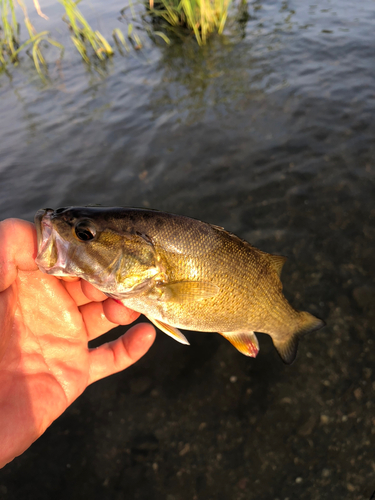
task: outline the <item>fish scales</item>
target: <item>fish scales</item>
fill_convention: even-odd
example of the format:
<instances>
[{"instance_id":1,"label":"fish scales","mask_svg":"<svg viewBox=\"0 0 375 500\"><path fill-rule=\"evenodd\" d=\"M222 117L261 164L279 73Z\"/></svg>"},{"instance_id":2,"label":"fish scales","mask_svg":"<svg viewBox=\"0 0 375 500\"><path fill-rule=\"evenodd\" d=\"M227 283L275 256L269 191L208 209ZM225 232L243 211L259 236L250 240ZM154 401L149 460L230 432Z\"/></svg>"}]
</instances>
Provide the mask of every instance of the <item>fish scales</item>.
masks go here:
<instances>
[{"instance_id":1,"label":"fish scales","mask_svg":"<svg viewBox=\"0 0 375 500\"><path fill-rule=\"evenodd\" d=\"M174 323L178 322L181 327L200 330L202 326L202 318L205 322L205 331L216 331L220 328L226 331L234 331L247 326L252 303L256 306L255 297L249 296L251 291L247 285L250 281L244 280L245 272L250 270L251 280L255 280L259 269L256 265L256 253L249 248L242 247L226 233L220 232L201 222L202 226L194 228L188 235L175 234L173 225L171 232L165 224L162 231L147 227L150 236L154 240L157 253L163 256L167 263L167 273L172 282L187 279L193 280L198 278L220 284L224 284L218 295L204 302L188 302L182 305L177 309L171 304L163 305L164 314L162 319L168 319ZM129 301L129 306L137 309L141 306L137 297ZM243 310L245 305L249 306L243 317L233 314L236 310ZM173 241L173 245L165 245L164 241ZM175 253L171 250L179 247L179 253ZM233 257L237 259L233 267ZM193 248L191 242L196 242ZM149 307L154 307L150 302Z\"/></svg>"},{"instance_id":2,"label":"fish scales","mask_svg":"<svg viewBox=\"0 0 375 500\"><path fill-rule=\"evenodd\" d=\"M254 332L262 332L270 335L281 358L288 363L295 358L299 335L323 327L324 322L308 313L296 311L284 297L279 275L285 258L265 253L220 227L183 216L143 209L92 207L68 207L55 210L43 209L35 215L38 237L38 255L36 261L42 271L59 276L78 276L88 281L109 295L121 300L126 306L144 314L157 326L180 342L188 343L178 328L208 332L219 332L244 354L254 357L260 349Z\"/></svg>"}]
</instances>

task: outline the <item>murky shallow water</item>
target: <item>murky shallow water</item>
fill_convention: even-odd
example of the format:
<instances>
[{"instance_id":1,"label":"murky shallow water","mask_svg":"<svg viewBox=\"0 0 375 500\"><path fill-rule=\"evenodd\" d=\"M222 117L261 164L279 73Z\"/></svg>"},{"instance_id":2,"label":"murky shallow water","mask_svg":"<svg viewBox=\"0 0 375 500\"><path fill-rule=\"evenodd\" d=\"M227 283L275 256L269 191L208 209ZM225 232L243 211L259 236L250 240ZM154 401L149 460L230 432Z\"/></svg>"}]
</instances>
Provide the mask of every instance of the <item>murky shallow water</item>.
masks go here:
<instances>
[{"instance_id":1,"label":"murky shallow water","mask_svg":"<svg viewBox=\"0 0 375 500\"><path fill-rule=\"evenodd\" d=\"M374 405L375 233L375 87L374 40L375 2L340 1L294 2L259 1L248 3L249 19L240 36L215 39L201 51L191 43L156 48L150 41L142 52L113 58L102 75L87 71L71 48L60 67L51 66L52 85L44 89L27 61L0 79L0 218L15 216L30 219L39 207L94 203L146 206L193 216L225 227L265 250L290 256L283 275L286 293L294 305L326 319L329 327L304 339L295 365L282 367L266 336L261 338L261 352L256 361L245 359L217 336L191 334L189 350L160 335L151 353L132 369L90 388L25 455L6 468L0 475L1 498L128 498L181 500L194 499L280 499L369 498L374 488L375 459L373 425ZM88 11L89 20L107 35L120 23L115 19L124 4L115 0L102 16L103 5L95 0ZM66 46L70 42L52 0L43 8Z\"/></svg>"}]
</instances>

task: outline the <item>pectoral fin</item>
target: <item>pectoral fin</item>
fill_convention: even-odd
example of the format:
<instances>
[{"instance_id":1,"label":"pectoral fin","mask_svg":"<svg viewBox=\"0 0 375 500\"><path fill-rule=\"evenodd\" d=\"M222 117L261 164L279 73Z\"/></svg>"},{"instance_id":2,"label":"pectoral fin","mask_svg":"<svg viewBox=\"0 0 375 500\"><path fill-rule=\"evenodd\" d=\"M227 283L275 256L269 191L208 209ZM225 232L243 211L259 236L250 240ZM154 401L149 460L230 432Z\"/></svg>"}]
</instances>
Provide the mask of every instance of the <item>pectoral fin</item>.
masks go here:
<instances>
[{"instance_id":1,"label":"pectoral fin","mask_svg":"<svg viewBox=\"0 0 375 500\"><path fill-rule=\"evenodd\" d=\"M258 340L254 333L255 332L235 333L221 333L219 332L222 336L226 338L238 351L247 356L256 357L259 351L259 345Z\"/></svg>"},{"instance_id":2,"label":"pectoral fin","mask_svg":"<svg viewBox=\"0 0 375 500\"><path fill-rule=\"evenodd\" d=\"M186 345L190 345L187 339L178 329L160 321L153 318L148 317L148 318L155 326L178 342Z\"/></svg>"},{"instance_id":3,"label":"pectoral fin","mask_svg":"<svg viewBox=\"0 0 375 500\"><path fill-rule=\"evenodd\" d=\"M213 297L218 294L219 290L220 290L218 286L211 282L189 281L182 281L178 282L157 285L152 292L158 294L158 300L178 303L197 301Z\"/></svg>"}]
</instances>

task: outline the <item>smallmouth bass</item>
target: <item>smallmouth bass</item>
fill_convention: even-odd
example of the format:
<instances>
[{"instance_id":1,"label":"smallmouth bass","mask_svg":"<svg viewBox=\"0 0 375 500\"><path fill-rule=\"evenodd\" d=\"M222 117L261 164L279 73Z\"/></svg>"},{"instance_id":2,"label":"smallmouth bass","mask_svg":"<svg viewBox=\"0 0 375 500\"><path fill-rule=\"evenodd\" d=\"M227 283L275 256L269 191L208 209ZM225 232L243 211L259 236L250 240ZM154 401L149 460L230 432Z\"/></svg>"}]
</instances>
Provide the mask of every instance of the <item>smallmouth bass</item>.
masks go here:
<instances>
[{"instance_id":1,"label":"smallmouth bass","mask_svg":"<svg viewBox=\"0 0 375 500\"><path fill-rule=\"evenodd\" d=\"M259 346L255 331L270 335L277 351L284 362L289 364L295 359L299 336L324 327L324 322L307 312L297 312L283 296L280 274L286 258L266 253L220 227L183 216L146 209L115 207L69 207L64 208L39 210L35 217L38 240L38 253L36 262L42 272L56 276L75 276L84 279L109 296L121 301L127 307L143 314L158 328L181 343L190 344L179 328L205 332L218 332L243 354L254 357L259 353Z\"/></svg>"}]
</instances>

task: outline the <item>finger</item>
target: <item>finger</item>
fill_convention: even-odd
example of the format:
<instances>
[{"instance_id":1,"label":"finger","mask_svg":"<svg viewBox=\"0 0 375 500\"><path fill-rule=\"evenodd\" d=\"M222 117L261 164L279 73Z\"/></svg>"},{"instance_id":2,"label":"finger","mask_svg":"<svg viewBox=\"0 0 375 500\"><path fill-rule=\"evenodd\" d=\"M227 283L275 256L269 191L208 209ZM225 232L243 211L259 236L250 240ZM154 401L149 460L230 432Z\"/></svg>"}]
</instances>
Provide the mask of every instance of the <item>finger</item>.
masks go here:
<instances>
[{"instance_id":1,"label":"finger","mask_svg":"<svg viewBox=\"0 0 375 500\"><path fill-rule=\"evenodd\" d=\"M86 281L85 280L81 280L81 285L82 291L90 301L98 302L103 301L107 299L107 296L102 292Z\"/></svg>"},{"instance_id":2,"label":"finger","mask_svg":"<svg viewBox=\"0 0 375 500\"><path fill-rule=\"evenodd\" d=\"M61 277L62 280L66 282L75 282L80 280L80 278L75 276L65 276Z\"/></svg>"},{"instance_id":3,"label":"finger","mask_svg":"<svg viewBox=\"0 0 375 500\"><path fill-rule=\"evenodd\" d=\"M116 308L110 308L110 313L108 316L106 305L107 301L112 301L112 299L108 299L103 302L91 302L82 306L79 308L83 318L87 330L88 340L91 340L96 338L121 324L122 325L130 324L138 318L139 314L134 311L129 309L122 305L114 304L120 311L116 312Z\"/></svg>"},{"instance_id":4,"label":"finger","mask_svg":"<svg viewBox=\"0 0 375 500\"><path fill-rule=\"evenodd\" d=\"M78 281L70 282L64 282L63 284L65 288L70 295L79 307L80 306L81 306L90 302L91 301L87 297L83 292L81 282L82 284L82 280L78 279Z\"/></svg>"},{"instance_id":5,"label":"finger","mask_svg":"<svg viewBox=\"0 0 375 500\"><path fill-rule=\"evenodd\" d=\"M113 299L109 298L103 304L104 312L108 320L114 323L121 325L125 325L130 323L134 321L139 317L140 313L128 308L121 303Z\"/></svg>"},{"instance_id":6,"label":"finger","mask_svg":"<svg viewBox=\"0 0 375 500\"><path fill-rule=\"evenodd\" d=\"M0 339L0 363L2 359L8 346L9 341L11 337L12 331L12 322L14 317L14 313L17 305L17 300L14 288L14 286L7 287L7 289L0 293L0 317L2 320Z\"/></svg>"},{"instance_id":7,"label":"finger","mask_svg":"<svg viewBox=\"0 0 375 500\"><path fill-rule=\"evenodd\" d=\"M91 302L85 305L84 305L79 308L83 318L86 328L87 332L88 340L94 339L119 325L108 320L104 312L103 307L103 302Z\"/></svg>"},{"instance_id":8,"label":"finger","mask_svg":"<svg viewBox=\"0 0 375 500\"><path fill-rule=\"evenodd\" d=\"M139 324L134 326L124 335L112 342L103 345L89 352L90 367L89 372L89 384L125 369L134 363L146 353L154 341L156 333L152 325L148 324Z\"/></svg>"},{"instance_id":9,"label":"finger","mask_svg":"<svg viewBox=\"0 0 375 500\"><path fill-rule=\"evenodd\" d=\"M0 239L1 243L0 250L0 291L5 289L17 278L17 268L26 271L33 271L38 269L34 259L37 253L37 241L35 228L33 224L28 222L17 219L8 219L0 222Z\"/></svg>"}]
</instances>

